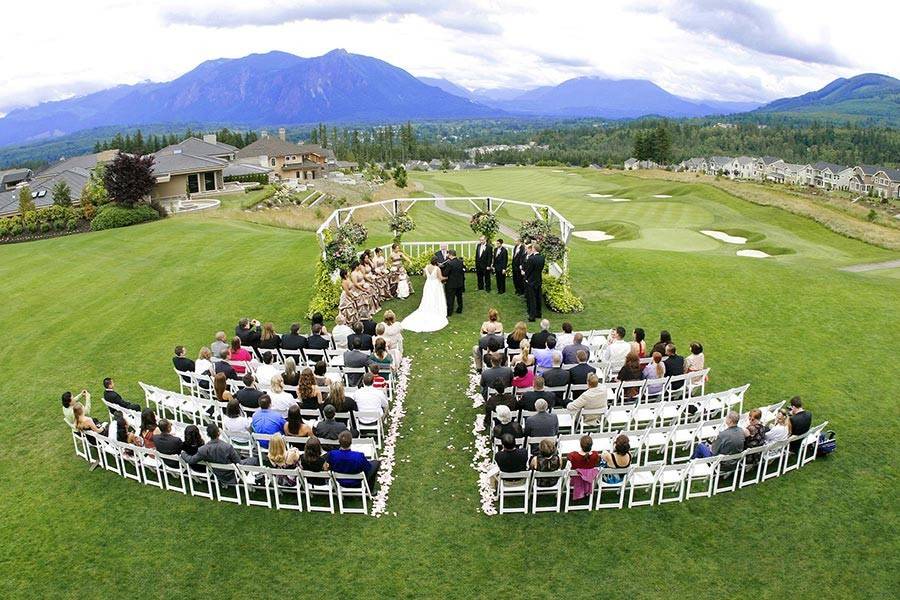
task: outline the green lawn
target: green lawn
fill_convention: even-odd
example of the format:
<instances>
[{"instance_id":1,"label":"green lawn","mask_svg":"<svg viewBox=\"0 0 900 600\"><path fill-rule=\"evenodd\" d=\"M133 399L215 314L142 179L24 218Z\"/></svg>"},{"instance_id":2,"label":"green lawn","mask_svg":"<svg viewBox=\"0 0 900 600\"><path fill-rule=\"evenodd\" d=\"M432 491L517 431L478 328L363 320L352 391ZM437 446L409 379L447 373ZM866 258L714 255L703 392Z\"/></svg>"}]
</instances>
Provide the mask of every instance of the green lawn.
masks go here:
<instances>
[{"instance_id":1,"label":"green lawn","mask_svg":"<svg viewBox=\"0 0 900 600\"><path fill-rule=\"evenodd\" d=\"M0 426L0 597L110 597L130 593L148 597L272 594L359 597L713 597L894 598L899 585L896 439L900 433L894 348L899 335L900 279L839 271L836 266L896 258L895 254L837 235L803 218L746 203L704 186L597 176L585 170L572 177L545 169L507 169L475 173L414 175L431 192L484 194L552 203L579 226L614 221L637 241L651 228L686 232L709 227L760 233L768 244L792 248L796 253L766 260L739 259L724 243L687 253L679 242L670 250L574 240L570 263L575 287L588 310L568 318L578 327L601 325L669 329L679 347L702 340L715 389L751 382L748 403L761 404L802 394L818 423L827 418L839 436L838 454L760 486L684 504L606 512L487 517L480 514L476 475L470 467L473 411L465 394L468 352L487 308L497 306L508 324L524 315L518 297L467 292L465 314L437 335L406 335L406 349L415 358L388 514L381 518L285 512L227 505L150 488L101 471L90 472L74 454L58 401L61 390L88 387L99 398L101 378L113 375L126 398L139 399L138 381L175 386L170 359L172 346L183 342L193 356L219 328L228 329L243 315L274 321L280 330L305 312L317 247L312 233L189 214L135 227L0 247L1 314L8 341L0 396L6 404ZM422 207L414 213L421 226L410 239L466 236L466 222ZM614 193L634 200L620 205L588 199L585 193ZM416 297L388 304L403 317L419 302Z\"/></svg>"}]
</instances>

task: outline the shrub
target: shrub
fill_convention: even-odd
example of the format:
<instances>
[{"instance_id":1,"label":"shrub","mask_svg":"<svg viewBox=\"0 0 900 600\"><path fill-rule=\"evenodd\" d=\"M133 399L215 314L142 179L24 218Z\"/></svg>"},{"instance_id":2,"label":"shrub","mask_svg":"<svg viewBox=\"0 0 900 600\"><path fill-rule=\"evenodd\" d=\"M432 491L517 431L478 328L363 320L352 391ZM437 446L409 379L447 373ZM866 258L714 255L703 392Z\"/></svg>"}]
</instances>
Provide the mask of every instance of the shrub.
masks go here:
<instances>
[{"instance_id":1,"label":"shrub","mask_svg":"<svg viewBox=\"0 0 900 600\"><path fill-rule=\"evenodd\" d=\"M149 204L139 204L133 207L128 207L115 204L107 204L97 214L91 222L91 229L96 231L127 226L159 219L159 214Z\"/></svg>"},{"instance_id":2,"label":"shrub","mask_svg":"<svg viewBox=\"0 0 900 600\"><path fill-rule=\"evenodd\" d=\"M41 233L47 233L51 231L52 227L51 223L47 222L45 222L40 224L40 229Z\"/></svg>"},{"instance_id":3,"label":"shrub","mask_svg":"<svg viewBox=\"0 0 900 600\"><path fill-rule=\"evenodd\" d=\"M73 219L66 221L65 226L67 231L73 231L77 229L77 224L78 226L77 220Z\"/></svg>"},{"instance_id":4,"label":"shrub","mask_svg":"<svg viewBox=\"0 0 900 600\"><path fill-rule=\"evenodd\" d=\"M141 199L150 194L153 188L155 181L152 171L154 160L153 155L143 156L132 155L119 152L110 164L106 165L104 174L103 183L109 197L120 205L133 206L140 203Z\"/></svg>"},{"instance_id":5,"label":"shrub","mask_svg":"<svg viewBox=\"0 0 900 600\"><path fill-rule=\"evenodd\" d=\"M236 182L249 183L254 182L262 185L255 188L260 190L263 184L268 184L268 173L248 173L250 174L238 175L232 175L224 177L224 182Z\"/></svg>"},{"instance_id":6,"label":"shrub","mask_svg":"<svg viewBox=\"0 0 900 600\"><path fill-rule=\"evenodd\" d=\"M26 228L28 232L32 233L37 233L39 227L38 223L34 222L27 224Z\"/></svg>"},{"instance_id":7,"label":"shrub","mask_svg":"<svg viewBox=\"0 0 900 600\"><path fill-rule=\"evenodd\" d=\"M60 219L53 221L52 225L54 230L58 231L62 231L65 227L65 221L61 219Z\"/></svg>"},{"instance_id":8,"label":"shrub","mask_svg":"<svg viewBox=\"0 0 900 600\"><path fill-rule=\"evenodd\" d=\"M0 237L5 237L9 235L10 231L11 224L8 219L2 219L0 222Z\"/></svg>"},{"instance_id":9,"label":"shrub","mask_svg":"<svg viewBox=\"0 0 900 600\"><path fill-rule=\"evenodd\" d=\"M96 210L94 204L89 200L82 198L81 203L81 212L84 219L90 221L96 216Z\"/></svg>"},{"instance_id":10,"label":"shrub","mask_svg":"<svg viewBox=\"0 0 900 600\"><path fill-rule=\"evenodd\" d=\"M543 279L543 294L547 305L553 312L572 313L584 311L584 306L582 301L571 289L568 274L564 274L560 277L546 276Z\"/></svg>"},{"instance_id":11,"label":"shrub","mask_svg":"<svg viewBox=\"0 0 900 600\"><path fill-rule=\"evenodd\" d=\"M337 228L334 235L335 240L348 243L354 246L358 246L362 244L367 240L368 234L367 228L362 224L351 221Z\"/></svg>"},{"instance_id":12,"label":"shrub","mask_svg":"<svg viewBox=\"0 0 900 600\"><path fill-rule=\"evenodd\" d=\"M388 224L389 229L394 233L394 242L399 243L403 234L415 230L415 223L407 212L399 212L390 217Z\"/></svg>"},{"instance_id":13,"label":"shrub","mask_svg":"<svg viewBox=\"0 0 900 600\"><path fill-rule=\"evenodd\" d=\"M24 233L24 229L21 223L15 223L10 229L10 234L13 236L19 236Z\"/></svg>"},{"instance_id":14,"label":"shrub","mask_svg":"<svg viewBox=\"0 0 900 600\"><path fill-rule=\"evenodd\" d=\"M311 318L314 313L321 313L325 319L333 319L337 314L341 291L340 280L332 281L332 272L326 264L320 259L317 264L315 279L315 292L310 301L307 312L307 317Z\"/></svg>"}]
</instances>

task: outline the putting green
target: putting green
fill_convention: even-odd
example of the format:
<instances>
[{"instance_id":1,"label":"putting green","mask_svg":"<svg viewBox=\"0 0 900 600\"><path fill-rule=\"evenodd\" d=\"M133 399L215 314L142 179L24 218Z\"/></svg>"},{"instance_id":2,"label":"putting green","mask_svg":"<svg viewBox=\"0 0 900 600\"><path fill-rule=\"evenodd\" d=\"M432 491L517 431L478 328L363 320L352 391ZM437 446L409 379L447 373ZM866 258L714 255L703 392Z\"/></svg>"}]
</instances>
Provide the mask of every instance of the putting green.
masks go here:
<instances>
[{"instance_id":1,"label":"putting green","mask_svg":"<svg viewBox=\"0 0 900 600\"><path fill-rule=\"evenodd\" d=\"M717 249L722 245L715 240L691 230L675 228L642 228L640 232L640 238L616 243L614 245L625 248L638 248L650 250L661 250L683 252L698 252Z\"/></svg>"}]
</instances>

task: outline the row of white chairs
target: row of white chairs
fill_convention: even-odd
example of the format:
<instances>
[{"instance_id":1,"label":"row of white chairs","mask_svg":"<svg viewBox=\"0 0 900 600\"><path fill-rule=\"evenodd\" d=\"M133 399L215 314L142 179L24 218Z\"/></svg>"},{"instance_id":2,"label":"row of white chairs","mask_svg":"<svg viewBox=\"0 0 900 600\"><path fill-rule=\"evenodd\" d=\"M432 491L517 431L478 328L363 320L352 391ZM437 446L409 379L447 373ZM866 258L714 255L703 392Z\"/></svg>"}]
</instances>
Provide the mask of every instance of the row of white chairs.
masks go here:
<instances>
[{"instance_id":1,"label":"row of white chairs","mask_svg":"<svg viewBox=\"0 0 900 600\"><path fill-rule=\"evenodd\" d=\"M155 450L120 442L92 431L80 432L72 428L72 436L76 454L91 464L146 485L217 501L286 510L335 513L335 507L341 513L369 514L372 494L364 474L346 474L331 472L313 472L300 469L277 469L258 465L201 463L190 466L178 456L163 454Z\"/></svg>"},{"instance_id":2,"label":"row of white chairs","mask_svg":"<svg viewBox=\"0 0 900 600\"><path fill-rule=\"evenodd\" d=\"M531 513L605 509L657 505L733 491L777 477L807 464L816 459L820 434L827 424L827 420L804 434L750 449L737 454L694 459L678 464L652 464L636 465L621 469L599 468L589 494L578 501L574 500L572 492L573 479L580 476L577 471L566 469L549 472L524 471L515 473L500 473L495 477L499 513ZM799 444L797 453L790 453L790 445L795 442Z\"/></svg>"}]
</instances>

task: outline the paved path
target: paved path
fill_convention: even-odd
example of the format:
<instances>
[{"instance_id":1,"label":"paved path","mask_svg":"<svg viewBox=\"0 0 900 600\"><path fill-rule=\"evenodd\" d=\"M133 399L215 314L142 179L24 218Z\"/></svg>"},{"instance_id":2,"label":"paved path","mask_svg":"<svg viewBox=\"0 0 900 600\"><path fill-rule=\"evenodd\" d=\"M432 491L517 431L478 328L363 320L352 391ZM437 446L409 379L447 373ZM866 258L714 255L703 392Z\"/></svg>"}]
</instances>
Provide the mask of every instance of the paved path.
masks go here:
<instances>
[{"instance_id":1,"label":"paved path","mask_svg":"<svg viewBox=\"0 0 900 600\"><path fill-rule=\"evenodd\" d=\"M896 260L875 263L858 264L840 268L840 270L851 272L865 272L885 269L900 268L900 259Z\"/></svg>"},{"instance_id":2,"label":"paved path","mask_svg":"<svg viewBox=\"0 0 900 600\"><path fill-rule=\"evenodd\" d=\"M445 200L441 199L437 199L434 204L437 209L449 214L461 217L468 221L471 217L471 214L456 210L448 206ZM509 227L503 224L500 224L499 231L510 240L515 240L518 236L517 232L516 232Z\"/></svg>"}]
</instances>

